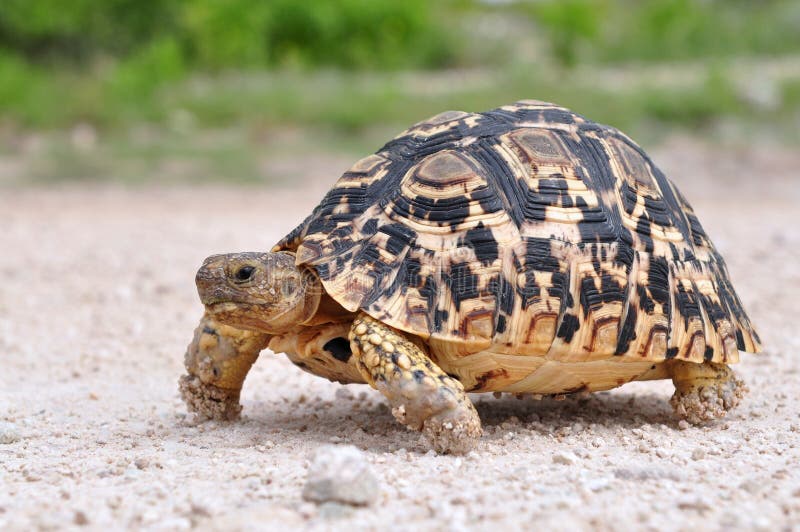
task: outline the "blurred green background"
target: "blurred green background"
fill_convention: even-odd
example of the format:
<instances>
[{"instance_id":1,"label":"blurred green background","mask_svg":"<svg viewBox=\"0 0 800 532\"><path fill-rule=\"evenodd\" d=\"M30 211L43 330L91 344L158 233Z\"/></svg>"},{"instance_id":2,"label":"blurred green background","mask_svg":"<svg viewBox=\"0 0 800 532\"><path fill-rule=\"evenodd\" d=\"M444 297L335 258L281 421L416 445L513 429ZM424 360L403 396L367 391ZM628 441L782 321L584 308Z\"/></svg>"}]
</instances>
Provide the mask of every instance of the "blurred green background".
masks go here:
<instances>
[{"instance_id":1,"label":"blurred green background","mask_svg":"<svg viewBox=\"0 0 800 532\"><path fill-rule=\"evenodd\" d=\"M524 98L556 101L596 120L618 126L648 146L676 133L716 140L796 143L800 137L800 3L796 0L541 0L517 1L329 0L0 0L0 182L49 182L75 179L131 182L196 181L281 182L293 179L292 160L348 160L373 151L409 124L447 109L481 111ZM335 166L331 180L342 170Z\"/></svg>"}]
</instances>

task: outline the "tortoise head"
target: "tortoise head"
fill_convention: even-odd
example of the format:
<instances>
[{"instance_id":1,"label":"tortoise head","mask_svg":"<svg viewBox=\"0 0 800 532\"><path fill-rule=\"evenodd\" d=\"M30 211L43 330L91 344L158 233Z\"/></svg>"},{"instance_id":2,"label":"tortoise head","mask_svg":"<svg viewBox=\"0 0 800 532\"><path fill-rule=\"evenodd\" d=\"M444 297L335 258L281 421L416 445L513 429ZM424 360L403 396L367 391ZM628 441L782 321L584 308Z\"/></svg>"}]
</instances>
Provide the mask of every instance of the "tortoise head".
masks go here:
<instances>
[{"instance_id":1,"label":"tortoise head","mask_svg":"<svg viewBox=\"0 0 800 532\"><path fill-rule=\"evenodd\" d=\"M196 284L200 298L210 316L219 323L242 329L275 334L279 334L310 320L318 309L322 294L321 284L315 272L307 268L298 268L295 264L295 257L293 253L280 252L276 253L237 253L209 256L196 274Z\"/></svg>"}]
</instances>

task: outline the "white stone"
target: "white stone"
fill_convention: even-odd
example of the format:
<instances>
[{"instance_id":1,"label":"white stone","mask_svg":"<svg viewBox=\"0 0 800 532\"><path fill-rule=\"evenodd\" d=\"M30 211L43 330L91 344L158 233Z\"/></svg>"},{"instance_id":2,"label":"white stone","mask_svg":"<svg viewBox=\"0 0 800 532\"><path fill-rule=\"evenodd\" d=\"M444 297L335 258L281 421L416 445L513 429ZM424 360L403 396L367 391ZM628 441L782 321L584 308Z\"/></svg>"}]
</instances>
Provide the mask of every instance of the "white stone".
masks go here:
<instances>
[{"instance_id":1,"label":"white stone","mask_svg":"<svg viewBox=\"0 0 800 532\"><path fill-rule=\"evenodd\" d=\"M336 502L359 506L365 506L374 503L377 499L379 491L379 484L365 455L356 447L348 445L328 445L318 448L310 463L307 481L303 491L303 499L317 503Z\"/></svg>"}]
</instances>

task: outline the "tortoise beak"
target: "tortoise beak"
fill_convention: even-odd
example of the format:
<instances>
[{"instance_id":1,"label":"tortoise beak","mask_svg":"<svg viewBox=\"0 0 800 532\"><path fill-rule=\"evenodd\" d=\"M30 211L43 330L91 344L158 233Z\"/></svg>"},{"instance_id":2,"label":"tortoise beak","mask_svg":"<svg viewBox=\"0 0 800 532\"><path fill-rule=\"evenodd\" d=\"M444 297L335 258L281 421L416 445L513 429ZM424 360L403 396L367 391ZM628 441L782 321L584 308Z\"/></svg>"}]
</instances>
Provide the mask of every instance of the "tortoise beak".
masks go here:
<instances>
[{"instance_id":1,"label":"tortoise beak","mask_svg":"<svg viewBox=\"0 0 800 532\"><path fill-rule=\"evenodd\" d=\"M205 260L197 272L195 278L196 285L201 302L205 305L209 305L228 300L224 296L226 269L225 271L226 260L224 255L213 255L205 259Z\"/></svg>"}]
</instances>

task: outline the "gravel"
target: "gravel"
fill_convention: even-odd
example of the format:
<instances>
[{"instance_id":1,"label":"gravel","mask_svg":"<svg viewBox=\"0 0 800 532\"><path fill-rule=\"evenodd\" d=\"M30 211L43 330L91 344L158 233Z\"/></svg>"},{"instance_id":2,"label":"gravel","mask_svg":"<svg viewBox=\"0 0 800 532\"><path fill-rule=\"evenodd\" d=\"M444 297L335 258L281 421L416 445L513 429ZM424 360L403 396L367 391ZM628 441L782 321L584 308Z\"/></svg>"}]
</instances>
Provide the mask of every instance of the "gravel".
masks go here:
<instances>
[{"instance_id":1,"label":"gravel","mask_svg":"<svg viewBox=\"0 0 800 532\"><path fill-rule=\"evenodd\" d=\"M0 421L14 425L12 442L0 444L0 530L64 529L86 521L90 529L232 530L273 529L521 529L791 530L800 520L800 405L795 400L800 369L800 333L796 324L800 297L800 152L770 147L711 148L696 140L676 139L654 153L657 162L677 181L725 258L738 291L766 344L764 355L744 355L737 369L752 391L739 408L719 424L680 430L666 403L673 389L669 382L631 383L611 392L556 401L474 396L486 432L477 449L463 458L430 454L418 436L395 423L381 395L365 387L333 384L300 371L284 358L263 353L243 388L243 420L233 423L203 423L189 416L176 391L184 351L202 311L193 288L193 273L205 256L218 252L267 249L305 216L326 189L332 175L314 174L293 189L192 187L126 189L85 185L0 189L0 275L4 281L0 290ZM379 499L368 507L303 501L310 454L333 440L359 448L380 482ZM569 465L552 462L556 453L573 453L578 461ZM705 450L705 458L691 459L696 449ZM5 442L10 431L4 423L0 431ZM342 165L328 165L335 175Z\"/></svg>"}]
</instances>

